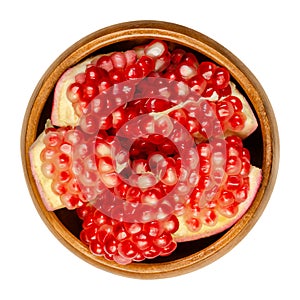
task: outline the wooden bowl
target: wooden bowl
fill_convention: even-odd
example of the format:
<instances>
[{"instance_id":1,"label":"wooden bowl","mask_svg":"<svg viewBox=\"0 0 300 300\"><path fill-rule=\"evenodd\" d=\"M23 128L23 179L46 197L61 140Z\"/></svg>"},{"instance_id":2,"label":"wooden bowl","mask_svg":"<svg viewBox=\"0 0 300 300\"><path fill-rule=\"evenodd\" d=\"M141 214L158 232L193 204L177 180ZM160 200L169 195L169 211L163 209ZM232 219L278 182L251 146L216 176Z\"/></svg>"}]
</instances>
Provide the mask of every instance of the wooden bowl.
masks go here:
<instances>
[{"instance_id":1,"label":"wooden bowl","mask_svg":"<svg viewBox=\"0 0 300 300\"><path fill-rule=\"evenodd\" d=\"M43 220L56 237L68 248L79 257L97 267L110 272L125 276L145 279L169 277L189 272L200 268L218 259L235 246L249 231L254 225L262 213L271 195L277 174L279 155L279 140L276 122L270 103L262 87L255 77L241 61L221 45L204 35L191 29L175 24L156 21L136 21L114 25L95 32L80 40L64 52L47 70L36 87L29 102L24 120L21 141L21 148L24 171L30 193L37 210ZM254 201L244 216L229 229L222 233L206 238L191 242L180 243L174 254L164 258L158 258L142 263L134 263L123 266L93 255L79 239L80 223L75 213L66 209L50 212L46 210L38 191L31 171L29 157L29 149L39 133L43 130L46 119L50 117L53 93L56 83L65 70L96 52L108 53L116 49L121 50L129 49L150 39L155 38L165 40L188 48L201 56L205 56L219 65L224 66L230 71L233 80L251 104L259 122L259 128L245 142L252 155L253 164L261 168L263 177L261 185Z\"/></svg>"}]
</instances>

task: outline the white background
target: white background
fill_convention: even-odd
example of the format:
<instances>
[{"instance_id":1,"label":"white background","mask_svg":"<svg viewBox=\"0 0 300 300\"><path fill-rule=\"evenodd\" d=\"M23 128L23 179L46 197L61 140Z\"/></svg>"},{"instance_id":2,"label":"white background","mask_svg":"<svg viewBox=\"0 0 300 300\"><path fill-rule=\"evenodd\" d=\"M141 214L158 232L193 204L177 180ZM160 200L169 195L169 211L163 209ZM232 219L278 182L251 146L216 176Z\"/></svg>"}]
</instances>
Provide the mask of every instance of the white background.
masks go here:
<instances>
[{"instance_id":1,"label":"white background","mask_svg":"<svg viewBox=\"0 0 300 300\"><path fill-rule=\"evenodd\" d=\"M294 299L300 299L299 285L300 253L299 232L300 194L298 190L300 169L299 150L300 77L299 8L297 1L266 1L262 0L242 1L225 0L217 1L140 1L119 0L109 1L65 1L61 0L43 1L11 1L0 1L0 24L1 40L0 55L1 160L0 164L2 192L0 210L1 233L0 262L0 299L7 299L100 299L111 295L112 299L185 299L189 297L199 299ZM140 19L153 19L173 22L193 28L216 40L240 58L258 78L268 95L276 115L281 139L281 156L279 174L273 194L265 211L253 229L234 249L217 261L206 267L185 275L168 279L144 281L117 276L95 268L82 261L66 249L49 231L35 210L24 179L20 155L20 134L24 113L31 94L41 76L52 62L68 47L86 35L103 27L121 22Z\"/></svg>"}]
</instances>

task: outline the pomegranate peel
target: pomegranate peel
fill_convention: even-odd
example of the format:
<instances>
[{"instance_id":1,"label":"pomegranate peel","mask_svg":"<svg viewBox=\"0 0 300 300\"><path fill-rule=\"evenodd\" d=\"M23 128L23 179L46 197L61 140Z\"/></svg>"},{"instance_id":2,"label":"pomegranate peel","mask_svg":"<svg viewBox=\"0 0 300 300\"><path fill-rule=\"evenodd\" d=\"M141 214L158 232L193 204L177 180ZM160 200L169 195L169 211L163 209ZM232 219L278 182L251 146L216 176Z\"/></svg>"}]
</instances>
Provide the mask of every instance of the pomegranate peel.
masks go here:
<instances>
[{"instance_id":1,"label":"pomegranate peel","mask_svg":"<svg viewBox=\"0 0 300 300\"><path fill-rule=\"evenodd\" d=\"M250 188L248 196L246 200L238 205L238 213L232 218L227 218L216 212L217 222L214 226L210 226L202 224L200 230L194 232L188 229L184 220L183 216L178 216L179 223L179 227L177 231L173 235L175 241L180 242L184 242L198 239L208 237L221 232L229 228L237 222L245 213L251 205L256 195L258 189L260 185L262 177L261 171L258 167L251 166L249 177L250 181Z\"/></svg>"}]
</instances>

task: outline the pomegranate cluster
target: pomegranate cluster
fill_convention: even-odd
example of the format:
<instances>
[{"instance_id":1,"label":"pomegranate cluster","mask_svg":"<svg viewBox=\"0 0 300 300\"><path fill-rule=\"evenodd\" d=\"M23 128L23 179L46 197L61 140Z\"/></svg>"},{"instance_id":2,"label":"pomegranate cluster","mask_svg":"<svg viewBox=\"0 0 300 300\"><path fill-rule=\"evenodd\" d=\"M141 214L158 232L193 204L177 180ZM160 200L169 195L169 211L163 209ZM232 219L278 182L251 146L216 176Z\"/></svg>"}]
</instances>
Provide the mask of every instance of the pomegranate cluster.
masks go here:
<instances>
[{"instance_id":1,"label":"pomegranate cluster","mask_svg":"<svg viewBox=\"0 0 300 300\"><path fill-rule=\"evenodd\" d=\"M52 125L47 127L32 147L31 159L33 172L45 204L53 210L63 207L76 211L82 222L81 241L86 244L94 255L102 256L119 264L126 264L168 255L175 251L178 242L196 239L218 233L234 224L248 208L255 196L261 178L259 169L251 165L250 153L243 145L243 139L255 130L257 123L249 105L230 80L230 75L227 69L207 60L201 61L191 52L172 46L161 40L155 40L127 51L96 56L67 71L58 82L55 92L51 119ZM70 118L64 118L70 110Z\"/></svg>"}]
</instances>

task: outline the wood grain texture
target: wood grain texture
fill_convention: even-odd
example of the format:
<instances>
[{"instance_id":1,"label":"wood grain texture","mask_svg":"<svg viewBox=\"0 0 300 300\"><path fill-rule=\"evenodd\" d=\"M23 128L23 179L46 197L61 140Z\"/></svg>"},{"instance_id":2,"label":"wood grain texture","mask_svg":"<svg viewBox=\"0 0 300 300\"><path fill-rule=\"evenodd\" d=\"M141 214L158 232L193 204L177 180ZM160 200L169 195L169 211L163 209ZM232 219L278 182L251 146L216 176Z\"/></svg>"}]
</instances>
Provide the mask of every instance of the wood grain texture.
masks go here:
<instances>
[{"instance_id":1,"label":"wood grain texture","mask_svg":"<svg viewBox=\"0 0 300 300\"><path fill-rule=\"evenodd\" d=\"M274 114L268 98L259 82L251 72L236 56L219 44L208 37L194 30L175 24L151 20L130 22L114 25L100 30L89 35L76 43L64 52L47 70L36 87L29 102L24 118L21 139L21 152L25 177L35 206L41 217L51 231L64 245L81 258L91 264L104 270L124 276L145 279L161 278L175 276L198 269L214 261L222 256L235 246L252 228L262 213L271 195L276 178L279 160L279 139L277 126ZM206 241L206 244L192 243L181 249L178 255L162 261L157 261L153 263L133 263L129 265L123 266L92 255L76 236L78 229L73 217L63 212L50 212L45 209L36 186L30 168L29 149L39 133L42 129L43 120L47 119L51 105L50 98L56 83L65 70L94 53L126 49L152 38L162 39L191 49L225 67L229 70L233 78L240 87L253 106L259 120L260 142L255 146L256 140L250 141L262 164L263 177L261 185L254 202L246 213L234 226L224 233L212 239ZM188 252L189 246L195 248Z\"/></svg>"}]
</instances>

